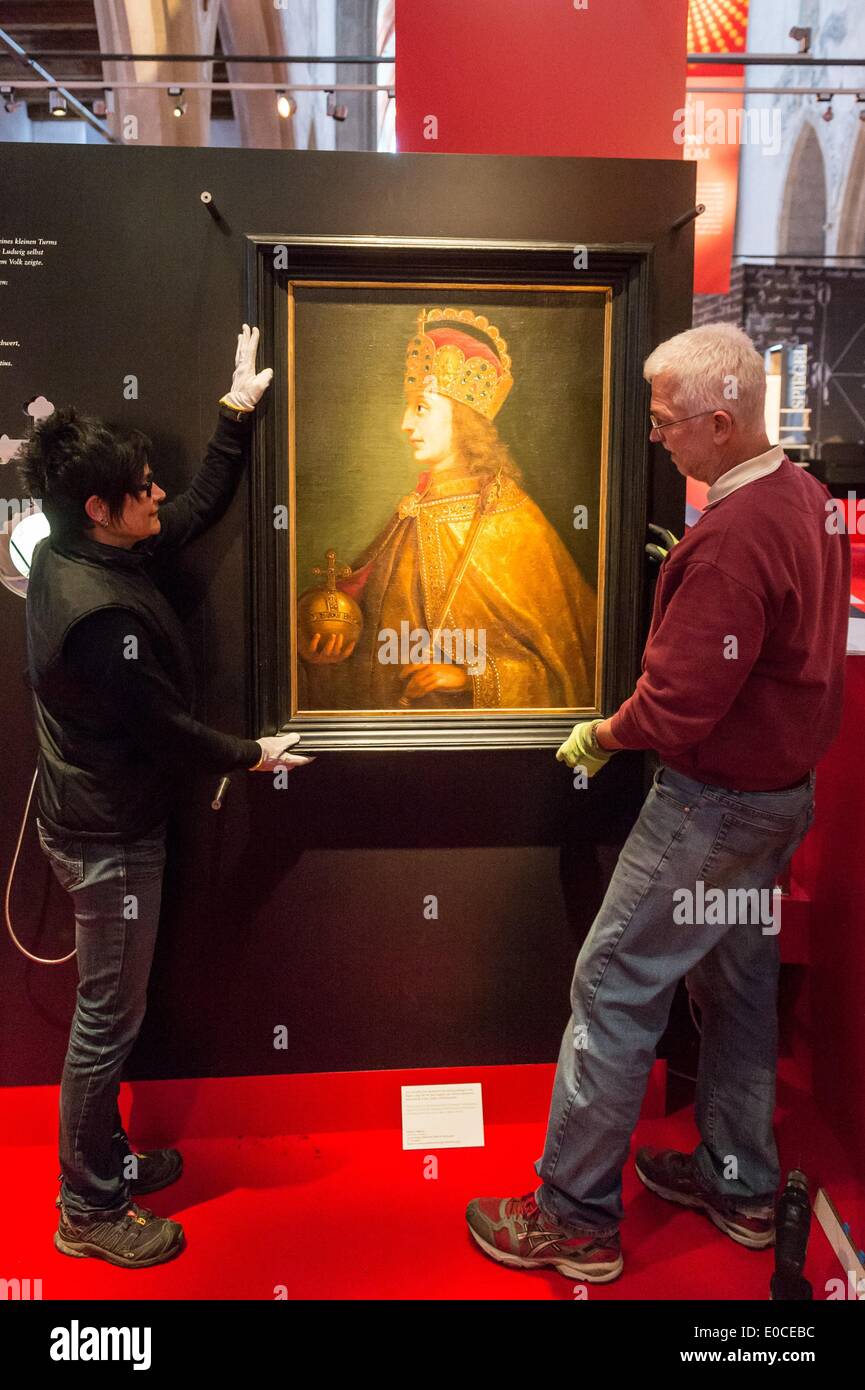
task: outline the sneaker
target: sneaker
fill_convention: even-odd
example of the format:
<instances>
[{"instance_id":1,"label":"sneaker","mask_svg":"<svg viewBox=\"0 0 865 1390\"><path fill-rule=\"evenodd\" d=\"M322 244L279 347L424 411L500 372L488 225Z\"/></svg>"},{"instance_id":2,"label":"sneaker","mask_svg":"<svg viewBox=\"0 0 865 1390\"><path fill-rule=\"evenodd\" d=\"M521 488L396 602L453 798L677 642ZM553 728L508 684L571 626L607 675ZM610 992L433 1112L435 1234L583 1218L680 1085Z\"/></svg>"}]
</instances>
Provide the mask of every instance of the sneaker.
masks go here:
<instances>
[{"instance_id":1,"label":"sneaker","mask_svg":"<svg viewBox=\"0 0 865 1390\"><path fill-rule=\"evenodd\" d=\"M553 1266L566 1276L592 1282L607 1282L616 1278L624 1269L618 1231L602 1236L575 1235L549 1220L540 1210L534 1192L521 1197L507 1199L487 1198L474 1199L467 1206L466 1217L472 1237L484 1251L498 1261L508 1266L528 1269Z\"/></svg>"},{"instance_id":2,"label":"sneaker","mask_svg":"<svg viewBox=\"0 0 865 1390\"><path fill-rule=\"evenodd\" d=\"M183 1160L179 1151L171 1148L145 1152L131 1151L138 1160L138 1178L129 1180L129 1198L162 1189L177 1180L183 1172ZM58 1209L61 1205L61 1196L58 1192L54 1203ZM63 1176L62 1171L58 1176L58 1181L62 1184Z\"/></svg>"},{"instance_id":3,"label":"sneaker","mask_svg":"<svg viewBox=\"0 0 865 1390\"><path fill-rule=\"evenodd\" d=\"M79 1258L90 1256L103 1259L112 1264L130 1268L147 1267L172 1259L185 1247L183 1228L173 1220L156 1217L152 1211L131 1202L126 1210L105 1217L95 1216L83 1222L72 1222L61 1202L59 1225L54 1237L55 1247L64 1254Z\"/></svg>"},{"instance_id":4,"label":"sneaker","mask_svg":"<svg viewBox=\"0 0 865 1390\"><path fill-rule=\"evenodd\" d=\"M164 1188L177 1180L183 1172L183 1160L179 1150L172 1148L143 1152L132 1151L138 1162L138 1177L129 1181L130 1197L149 1193Z\"/></svg>"},{"instance_id":5,"label":"sneaker","mask_svg":"<svg viewBox=\"0 0 865 1390\"><path fill-rule=\"evenodd\" d=\"M694 1165L693 1155L674 1150L665 1150L648 1146L638 1149L635 1161L636 1174L648 1188L667 1200L703 1211L718 1227L736 1241L750 1248L761 1249L773 1244L775 1237L775 1194L749 1201L717 1193L710 1189Z\"/></svg>"}]
</instances>

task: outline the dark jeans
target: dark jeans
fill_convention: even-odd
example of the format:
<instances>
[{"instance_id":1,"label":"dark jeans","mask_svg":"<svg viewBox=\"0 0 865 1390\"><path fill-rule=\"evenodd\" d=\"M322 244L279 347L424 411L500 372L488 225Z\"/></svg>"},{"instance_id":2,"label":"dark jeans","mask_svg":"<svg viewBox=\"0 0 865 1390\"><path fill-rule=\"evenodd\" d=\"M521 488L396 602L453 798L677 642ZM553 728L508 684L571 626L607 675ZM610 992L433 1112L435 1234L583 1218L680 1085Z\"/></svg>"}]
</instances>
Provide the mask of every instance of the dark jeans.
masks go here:
<instances>
[{"instance_id":1,"label":"dark jeans","mask_svg":"<svg viewBox=\"0 0 865 1390\"><path fill-rule=\"evenodd\" d=\"M58 837L48 833L37 815L37 834L57 879L71 897L75 914L79 985L60 1091L60 1132L61 1200L72 1219L81 1221L94 1213L116 1213L127 1208L130 1185L123 1164L131 1148L121 1123L117 1101L122 1068L140 1030L146 1008L147 989L159 919L165 856L165 822L151 835L126 844Z\"/></svg>"},{"instance_id":2,"label":"dark jeans","mask_svg":"<svg viewBox=\"0 0 865 1390\"><path fill-rule=\"evenodd\" d=\"M754 1212L770 1205L781 1173L773 1132L777 1052L777 987L780 958L778 924L772 918L772 885L809 829L813 816L815 773L801 786L781 791L749 792L700 783L662 766L620 855L599 912L578 955L571 991L572 1013L562 1039L544 1152L535 1167L543 1181L537 1199L546 1215L577 1232L604 1235L616 1230L623 1215L621 1175L660 1038L666 1025L676 984L682 977L700 1009L702 1026L695 1110L701 1141L693 1155L698 1171L713 1191ZM722 909L704 909L705 894L711 891Z\"/></svg>"}]
</instances>

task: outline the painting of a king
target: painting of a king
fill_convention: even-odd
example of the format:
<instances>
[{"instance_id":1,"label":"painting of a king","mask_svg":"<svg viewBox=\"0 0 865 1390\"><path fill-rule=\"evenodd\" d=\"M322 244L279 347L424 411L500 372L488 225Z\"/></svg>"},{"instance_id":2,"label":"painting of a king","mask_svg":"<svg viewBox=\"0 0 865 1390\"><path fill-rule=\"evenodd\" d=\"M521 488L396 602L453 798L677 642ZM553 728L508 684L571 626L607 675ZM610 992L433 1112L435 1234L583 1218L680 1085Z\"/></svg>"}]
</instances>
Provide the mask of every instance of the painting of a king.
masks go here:
<instances>
[{"instance_id":1,"label":"painting of a king","mask_svg":"<svg viewBox=\"0 0 865 1390\"><path fill-rule=\"evenodd\" d=\"M329 578L322 567L320 586L303 594L298 603L299 651L305 676L303 707L316 710L535 710L592 708L595 698L596 596L559 534L521 484L521 471L494 423L514 384L506 343L495 325L468 309L423 309L407 349L401 429L419 472L415 486L398 503L383 529L348 567L337 565L331 551Z\"/></svg>"}]
</instances>

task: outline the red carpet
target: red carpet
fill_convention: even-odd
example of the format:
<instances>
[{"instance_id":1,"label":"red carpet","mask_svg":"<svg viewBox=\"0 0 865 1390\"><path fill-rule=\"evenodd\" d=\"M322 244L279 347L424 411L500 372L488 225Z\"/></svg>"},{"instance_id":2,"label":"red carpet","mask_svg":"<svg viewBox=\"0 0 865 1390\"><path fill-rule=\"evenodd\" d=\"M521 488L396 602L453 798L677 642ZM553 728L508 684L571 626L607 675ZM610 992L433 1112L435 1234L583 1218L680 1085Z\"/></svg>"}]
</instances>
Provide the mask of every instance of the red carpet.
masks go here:
<instances>
[{"instance_id":1,"label":"red carpet","mask_svg":"<svg viewBox=\"0 0 865 1390\"><path fill-rule=\"evenodd\" d=\"M43 1299L274 1299L283 1287L288 1299L574 1299L573 1283L554 1271L521 1272L504 1269L483 1255L470 1240L462 1217L467 1199L476 1195L516 1195L538 1185L532 1165L542 1150L553 1067L544 1065L130 1083L121 1089L121 1106L131 1138L140 1149L173 1144L184 1152L185 1172L177 1184L141 1199L159 1215L172 1215L183 1223L189 1246L174 1263L132 1272L91 1259L73 1260L54 1250L58 1087L10 1088L0 1093L5 1141L0 1157L6 1211L1 1278L41 1279ZM624 1176L623 1275L608 1286L587 1286L589 1300L767 1299L774 1255L740 1248L701 1215L671 1206L642 1187L629 1160ZM438 1151L438 1179L424 1179L424 1153L401 1151L400 1084L482 1081L486 1130L485 1148ZM840 1152L808 1111L807 1100L782 1073L777 1120L783 1170L801 1161L812 1180L824 1181L843 1217L861 1225L862 1205L855 1211ZM631 1153L643 1142L689 1149L698 1141L690 1110L663 1117L664 1063L656 1064ZM815 1224L806 1269L817 1299L825 1298L824 1281L840 1272L834 1254Z\"/></svg>"}]
</instances>

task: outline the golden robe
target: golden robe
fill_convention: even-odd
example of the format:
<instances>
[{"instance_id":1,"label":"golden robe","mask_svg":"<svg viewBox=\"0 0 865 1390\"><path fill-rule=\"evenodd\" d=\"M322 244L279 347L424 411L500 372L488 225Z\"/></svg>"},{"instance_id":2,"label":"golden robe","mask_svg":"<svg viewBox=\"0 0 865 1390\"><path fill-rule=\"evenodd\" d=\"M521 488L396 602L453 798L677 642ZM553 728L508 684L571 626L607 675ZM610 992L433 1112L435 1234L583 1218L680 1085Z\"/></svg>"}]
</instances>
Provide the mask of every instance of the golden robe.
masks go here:
<instances>
[{"instance_id":1,"label":"golden robe","mask_svg":"<svg viewBox=\"0 0 865 1390\"><path fill-rule=\"evenodd\" d=\"M594 709L596 598L555 529L524 490L512 479L503 479L499 495L487 508L470 560L448 614L440 612L478 509L481 480L461 466L457 473L435 474L424 491L408 496L370 546L354 561L352 577L338 585L358 600L364 613L363 630L351 658L335 666L301 663L300 709ZM485 634L485 669L469 675L470 687L464 691L439 690L400 706L406 683L400 676L400 666L379 660L384 631L399 633L403 622L432 633L437 627Z\"/></svg>"}]
</instances>

